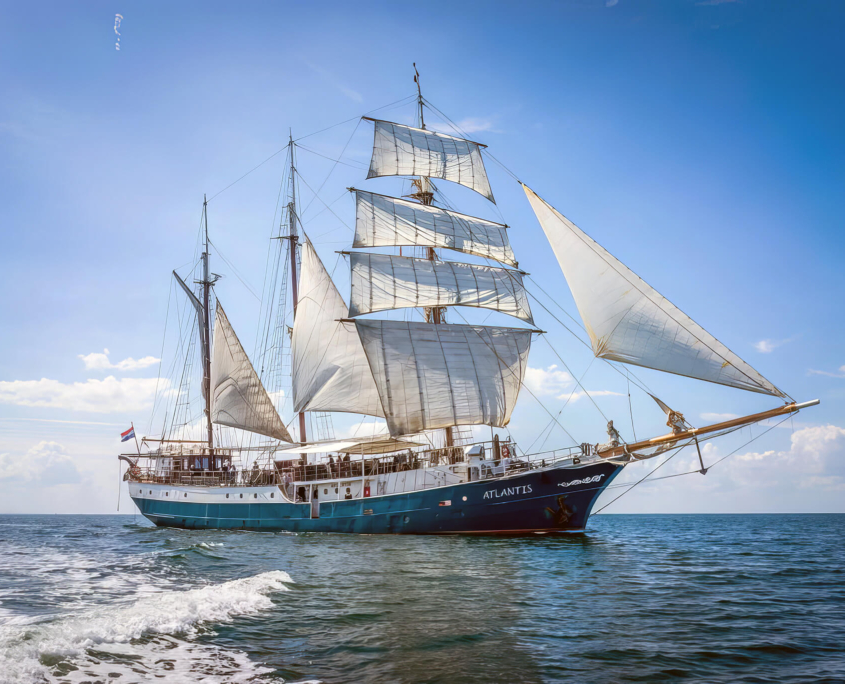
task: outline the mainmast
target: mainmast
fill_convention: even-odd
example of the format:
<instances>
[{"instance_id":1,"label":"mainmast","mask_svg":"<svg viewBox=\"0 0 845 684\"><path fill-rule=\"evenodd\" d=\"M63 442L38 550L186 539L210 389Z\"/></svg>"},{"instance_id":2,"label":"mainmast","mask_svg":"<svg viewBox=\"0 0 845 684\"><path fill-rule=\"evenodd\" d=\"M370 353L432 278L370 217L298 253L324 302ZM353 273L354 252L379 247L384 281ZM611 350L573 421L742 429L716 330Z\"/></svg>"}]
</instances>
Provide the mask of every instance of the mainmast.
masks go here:
<instances>
[{"instance_id":1,"label":"mainmast","mask_svg":"<svg viewBox=\"0 0 845 684\"><path fill-rule=\"evenodd\" d=\"M296 252L298 237L296 225L296 207L295 160L294 155L295 145L290 132L289 144L290 148L290 201L288 205L289 220L290 260L292 294L293 318L295 322L298 302L298 286ZM307 441L304 410L298 413L300 443L304 443Z\"/></svg>"},{"instance_id":2,"label":"mainmast","mask_svg":"<svg viewBox=\"0 0 845 684\"><path fill-rule=\"evenodd\" d=\"M429 177L425 176L418 176L415 184L418 190L414 197L422 204L428 206L433 205L433 194ZM414 62L415 75L414 79L418 90L418 111L420 128L425 130L424 113L424 101L421 93L420 76ZM439 324L443 323L442 316L442 308L436 307L425 307L425 322ZM453 446L454 442L452 428L448 426L445 430L445 438L446 446ZM429 261L435 261L437 255L434 247L427 247L427 257Z\"/></svg>"},{"instance_id":3,"label":"mainmast","mask_svg":"<svg viewBox=\"0 0 845 684\"><path fill-rule=\"evenodd\" d=\"M207 199L204 194L203 214L204 234L204 250L202 254L203 270L203 278L202 282L203 290L203 334L205 341L203 348L203 391L205 398L205 408L207 427L207 439L210 458L213 458L213 437L211 407L211 337L210 292L211 283L209 269L209 250L207 212Z\"/></svg>"}]
</instances>

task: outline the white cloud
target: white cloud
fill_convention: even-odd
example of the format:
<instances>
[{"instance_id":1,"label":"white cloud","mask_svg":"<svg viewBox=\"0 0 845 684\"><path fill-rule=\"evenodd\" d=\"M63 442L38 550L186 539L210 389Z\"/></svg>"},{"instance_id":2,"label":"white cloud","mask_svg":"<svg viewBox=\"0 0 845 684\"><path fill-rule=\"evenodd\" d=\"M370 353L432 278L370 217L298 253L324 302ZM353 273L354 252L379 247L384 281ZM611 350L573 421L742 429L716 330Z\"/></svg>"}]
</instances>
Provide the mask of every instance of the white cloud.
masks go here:
<instances>
[{"instance_id":1,"label":"white cloud","mask_svg":"<svg viewBox=\"0 0 845 684\"><path fill-rule=\"evenodd\" d=\"M785 471L791 474L794 482L801 488L820 486L826 489L845 489L845 429L829 424L803 428L794 432L791 436L791 444L788 450L771 450L763 452L749 452L731 457L736 462L734 466L740 466L744 463L758 463L763 462L782 477ZM711 455L716 456L714 447Z\"/></svg>"},{"instance_id":2,"label":"white cloud","mask_svg":"<svg viewBox=\"0 0 845 684\"><path fill-rule=\"evenodd\" d=\"M730 413L717 413L708 412L700 414L701 419L706 421L713 422L718 422L730 420L739 417L738 414Z\"/></svg>"},{"instance_id":3,"label":"white cloud","mask_svg":"<svg viewBox=\"0 0 845 684\"><path fill-rule=\"evenodd\" d=\"M64 446L54 441L41 441L33 447L23 456L6 453L0 454L0 481L8 480L26 482L36 482L45 486L50 486L60 484L74 484L80 482L81 478L74 462L68 455Z\"/></svg>"},{"instance_id":4,"label":"white cloud","mask_svg":"<svg viewBox=\"0 0 845 684\"><path fill-rule=\"evenodd\" d=\"M388 434L388 429L385 421L377 418L366 418L353 424L345 430L339 430L336 436L337 438L362 437L369 437L377 435Z\"/></svg>"},{"instance_id":5,"label":"white cloud","mask_svg":"<svg viewBox=\"0 0 845 684\"><path fill-rule=\"evenodd\" d=\"M839 367L838 372L823 371L811 369L807 372L812 375L818 375L837 378L841 378L845 379L845 365Z\"/></svg>"},{"instance_id":6,"label":"white cloud","mask_svg":"<svg viewBox=\"0 0 845 684\"><path fill-rule=\"evenodd\" d=\"M558 370L557 365L551 365L545 369L539 368L528 367L525 374L524 381L525 386L536 395L540 396L547 395L557 395L563 392L572 384L573 380L572 376L566 371Z\"/></svg>"},{"instance_id":7,"label":"white cloud","mask_svg":"<svg viewBox=\"0 0 845 684\"><path fill-rule=\"evenodd\" d=\"M782 340L763 339L753 344L755 350L761 353L770 353L779 347L793 341L795 337Z\"/></svg>"},{"instance_id":8,"label":"white cloud","mask_svg":"<svg viewBox=\"0 0 845 684\"><path fill-rule=\"evenodd\" d=\"M617 5L619 0L606 0L606 7L612 7L616 5Z\"/></svg>"},{"instance_id":9,"label":"white cloud","mask_svg":"<svg viewBox=\"0 0 845 684\"><path fill-rule=\"evenodd\" d=\"M105 348L103 353L92 353L85 355L77 355L84 362L86 370L102 370L115 369L125 371L143 369L158 363L161 360L152 356L147 356L137 360L131 357L113 364L109 360L109 350Z\"/></svg>"},{"instance_id":10,"label":"white cloud","mask_svg":"<svg viewBox=\"0 0 845 684\"><path fill-rule=\"evenodd\" d=\"M56 380L46 379L27 381L0 381L0 403L34 407L52 408L99 413L124 413L148 409L152 404L155 394L157 383L160 391L167 391L169 387L169 380L129 378L117 379L112 375L102 380L90 379L85 382L66 384Z\"/></svg>"}]
</instances>

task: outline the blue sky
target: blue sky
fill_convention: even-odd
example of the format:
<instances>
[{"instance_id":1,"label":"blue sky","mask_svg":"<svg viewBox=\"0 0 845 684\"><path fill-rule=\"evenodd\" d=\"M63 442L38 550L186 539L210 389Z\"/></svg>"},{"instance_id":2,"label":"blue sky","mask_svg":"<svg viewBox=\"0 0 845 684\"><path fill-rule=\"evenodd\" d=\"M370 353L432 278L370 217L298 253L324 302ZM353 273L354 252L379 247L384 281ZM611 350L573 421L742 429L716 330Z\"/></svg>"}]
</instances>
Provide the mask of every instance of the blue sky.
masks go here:
<instances>
[{"instance_id":1,"label":"blue sky","mask_svg":"<svg viewBox=\"0 0 845 684\"><path fill-rule=\"evenodd\" d=\"M797 399L820 398L823 403L753 442L706 475L674 478L638 488L607 510L619 512L844 511L845 477L845 280L842 276L845 82L842 3L576 0L550 3L426 3L423 11L398 3L31 3L0 8L0 357L0 512L110 512L116 507L118 434L132 421L146 429L160 352L172 270L192 261L203 194L214 195L286 144L289 128L297 138L413 94L411 62L418 62L425 95L517 175L764 375ZM259 293L284 157L283 153L211 201L208 216L214 242ZM519 187L498 165L487 162L499 209L461 188L440 183L453 205L467 212L507 221L520 263L572 316L578 316L555 260ZM364 180L371 130L352 121L301 143L332 158L351 142L320 196L349 225L354 213L346 185L397 194L403 187L396 179ZM716 414L741 414L775 406L769 398L647 371L637 371L660 396L700 425ZM538 323L588 390L626 394L625 383L536 308ZM556 414L574 385L544 341L535 341L531 359L533 389ZM219 294L247 349L253 349L259 304L219 259ZM349 229L317 200L306 214L306 227L330 269L350 239ZM603 439L603 421L587 399L568 404L560 420L580 441ZM524 395L510 429L524 447L547 425L548 416ZM662 432L662 415L647 398L634 394L632 407L638 436ZM706 446L706 458L716 460L764 431L759 426ZM333 163L301 150L301 174L316 189ZM631 437L628 398L606 393L600 405ZM666 474L688 470L691 456L685 453L663 467ZM410 122L414 111L408 107L387 111L385 117ZM115 13L122 14L119 52L114 28ZM570 443L558 430L547 445Z\"/></svg>"}]
</instances>

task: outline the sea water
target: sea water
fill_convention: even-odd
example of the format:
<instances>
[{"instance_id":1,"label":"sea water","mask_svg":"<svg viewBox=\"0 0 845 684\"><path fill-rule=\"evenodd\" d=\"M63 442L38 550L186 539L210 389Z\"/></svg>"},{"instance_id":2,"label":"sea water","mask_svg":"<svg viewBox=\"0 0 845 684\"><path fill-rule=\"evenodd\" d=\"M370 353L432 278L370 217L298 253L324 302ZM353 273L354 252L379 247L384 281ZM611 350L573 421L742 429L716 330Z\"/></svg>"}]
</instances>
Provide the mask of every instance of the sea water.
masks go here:
<instances>
[{"instance_id":1,"label":"sea water","mask_svg":"<svg viewBox=\"0 0 845 684\"><path fill-rule=\"evenodd\" d=\"M845 515L742 515L626 516L594 516L585 535L509 537L425 537L189 531L155 528L139 516L0 516L0 682L206 682L557 682L685 681L732 682L845 681Z\"/></svg>"}]
</instances>

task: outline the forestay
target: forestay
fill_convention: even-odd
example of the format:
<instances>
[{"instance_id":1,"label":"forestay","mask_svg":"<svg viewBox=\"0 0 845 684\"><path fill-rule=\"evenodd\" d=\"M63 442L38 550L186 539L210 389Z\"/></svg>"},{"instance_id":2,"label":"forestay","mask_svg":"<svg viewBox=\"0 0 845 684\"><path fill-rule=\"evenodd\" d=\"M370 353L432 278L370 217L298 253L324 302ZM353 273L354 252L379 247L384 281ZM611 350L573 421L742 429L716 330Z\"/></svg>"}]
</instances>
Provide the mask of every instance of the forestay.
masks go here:
<instances>
[{"instance_id":1,"label":"forestay","mask_svg":"<svg viewBox=\"0 0 845 684\"><path fill-rule=\"evenodd\" d=\"M350 256L352 276L351 296L349 313L351 317L383 310L412 307L424 307L465 306L491 309L505 313L534 324L520 272L502 268L368 253L352 252Z\"/></svg>"},{"instance_id":2,"label":"forestay","mask_svg":"<svg viewBox=\"0 0 845 684\"><path fill-rule=\"evenodd\" d=\"M353 190L356 194L356 222L353 248L415 246L449 249L492 259L516 267L517 263L510 245L506 226L479 218L469 216L446 210L360 190Z\"/></svg>"},{"instance_id":3,"label":"forestay","mask_svg":"<svg viewBox=\"0 0 845 684\"><path fill-rule=\"evenodd\" d=\"M527 187L523 186L532 207L556 255L588 333L596 356L780 397L785 394L645 282Z\"/></svg>"},{"instance_id":4,"label":"forestay","mask_svg":"<svg viewBox=\"0 0 845 684\"><path fill-rule=\"evenodd\" d=\"M442 325L414 322L355 319L354 323L363 344L384 408L390 434L394 436L408 435L431 429L463 425L482 424L500 427L507 425L516 402L526 368L531 339L531 330L463 325Z\"/></svg>"},{"instance_id":5,"label":"forestay","mask_svg":"<svg viewBox=\"0 0 845 684\"><path fill-rule=\"evenodd\" d=\"M367 178L386 176L420 176L448 180L471 188L491 201L495 202L481 155L481 144L431 131L380 120L372 120L375 128L373 153Z\"/></svg>"},{"instance_id":6,"label":"forestay","mask_svg":"<svg viewBox=\"0 0 845 684\"><path fill-rule=\"evenodd\" d=\"M360 340L355 330L348 329L338 320L347 317L348 308L310 242L306 236L301 251L302 267L299 285L299 297L292 335L292 386L294 411L337 411L379 416L383 415L379 396Z\"/></svg>"},{"instance_id":7,"label":"forestay","mask_svg":"<svg viewBox=\"0 0 845 684\"><path fill-rule=\"evenodd\" d=\"M293 442L234 331L222 307L218 301L215 321L213 353L211 367L211 419L213 423L246 430L287 442Z\"/></svg>"}]
</instances>

